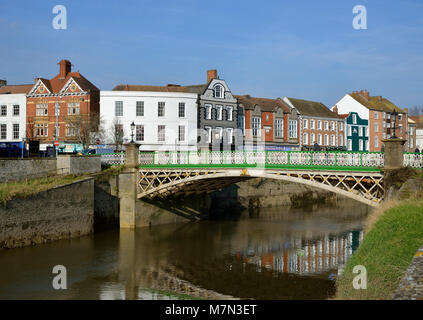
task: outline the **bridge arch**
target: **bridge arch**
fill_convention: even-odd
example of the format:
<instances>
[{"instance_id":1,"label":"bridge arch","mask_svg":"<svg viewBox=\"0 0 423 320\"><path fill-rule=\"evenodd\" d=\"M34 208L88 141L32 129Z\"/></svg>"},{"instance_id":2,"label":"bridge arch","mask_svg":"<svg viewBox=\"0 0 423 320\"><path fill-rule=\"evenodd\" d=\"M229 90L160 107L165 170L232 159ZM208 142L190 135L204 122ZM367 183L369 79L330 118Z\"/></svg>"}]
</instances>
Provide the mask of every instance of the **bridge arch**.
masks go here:
<instances>
[{"instance_id":1,"label":"bridge arch","mask_svg":"<svg viewBox=\"0 0 423 320\"><path fill-rule=\"evenodd\" d=\"M214 191L238 182L254 178L258 178L273 179L306 185L345 196L370 206L376 207L383 199L384 194L383 181L383 174L375 172L350 172L290 170L278 170L254 168L242 169L223 169L219 170L207 169L140 169L138 173L137 182L137 195L138 199L146 197L155 197L159 196L163 197L196 194Z\"/></svg>"}]
</instances>

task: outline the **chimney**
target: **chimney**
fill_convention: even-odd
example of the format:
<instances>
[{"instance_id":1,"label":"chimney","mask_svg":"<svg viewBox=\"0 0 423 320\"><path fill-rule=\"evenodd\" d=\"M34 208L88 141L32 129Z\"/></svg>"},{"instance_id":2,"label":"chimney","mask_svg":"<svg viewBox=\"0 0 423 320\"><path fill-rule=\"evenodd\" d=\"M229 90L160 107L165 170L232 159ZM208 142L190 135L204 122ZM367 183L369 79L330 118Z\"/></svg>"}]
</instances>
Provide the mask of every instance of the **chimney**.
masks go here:
<instances>
[{"instance_id":1,"label":"chimney","mask_svg":"<svg viewBox=\"0 0 423 320\"><path fill-rule=\"evenodd\" d=\"M62 60L59 62L60 68L60 78L66 78L67 74L71 72L71 66L72 66L70 61L68 60Z\"/></svg>"},{"instance_id":2,"label":"chimney","mask_svg":"<svg viewBox=\"0 0 423 320\"><path fill-rule=\"evenodd\" d=\"M8 85L7 84L7 80L0 80L0 87Z\"/></svg>"},{"instance_id":3,"label":"chimney","mask_svg":"<svg viewBox=\"0 0 423 320\"><path fill-rule=\"evenodd\" d=\"M336 105L335 105L332 111L337 114L338 114L338 109Z\"/></svg>"},{"instance_id":4,"label":"chimney","mask_svg":"<svg viewBox=\"0 0 423 320\"><path fill-rule=\"evenodd\" d=\"M213 79L218 79L217 72L216 68L211 70L207 70L207 83L208 83Z\"/></svg>"}]
</instances>

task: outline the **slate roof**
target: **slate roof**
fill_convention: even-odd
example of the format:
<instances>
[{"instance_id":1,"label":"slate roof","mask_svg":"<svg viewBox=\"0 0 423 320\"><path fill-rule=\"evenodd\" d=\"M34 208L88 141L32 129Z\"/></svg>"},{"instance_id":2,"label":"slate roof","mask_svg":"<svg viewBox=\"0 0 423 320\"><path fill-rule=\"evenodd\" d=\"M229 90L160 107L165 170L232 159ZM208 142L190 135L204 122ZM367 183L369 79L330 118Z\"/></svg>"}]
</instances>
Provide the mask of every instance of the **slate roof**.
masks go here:
<instances>
[{"instance_id":1,"label":"slate roof","mask_svg":"<svg viewBox=\"0 0 423 320\"><path fill-rule=\"evenodd\" d=\"M401 113L405 113L404 111L387 99L380 96L369 96L369 99L367 99L359 93L357 92L353 92L355 93L350 93L349 95L358 102L367 108L373 110L389 112L393 112L395 110Z\"/></svg>"},{"instance_id":2,"label":"slate roof","mask_svg":"<svg viewBox=\"0 0 423 320\"><path fill-rule=\"evenodd\" d=\"M0 94L26 94L33 88L33 84L27 84L25 85L7 85L0 87Z\"/></svg>"},{"instance_id":3,"label":"slate roof","mask_svg":"<svg viewBox=\"0 0 423 320\"><path fill-rule=\"evenodd\" d=\"M112 91L140 91L163 92L181 92L199 94L203 94L209 84L192 85L188 86L182 86L175 84L169 84L165 86L140 85L139 85L120 84L114 87Z\"/></svg>"},{"instance_id":4,"label":"slate roof","mask_svg":"<svg viewBox=\"0 0 423 320\"><path fill-rule=\"evenodd\" d=\"M317 102L299 99L294 98L290 98L288 97L289 100L299 112L301 114L307 116L311 116L325 118L341 118L340 116L333 112L322 103L321 102Z\"/></svg>"},{"instance_id":5,"label":"slate roof","mask_svg":"<svg viewBox=\"0 0 423 320\"><path fill-rule=\"evenodd\" d=\"M235 98L237 98L239 103L243 106L245 110L254 110L254 108L257 104L261 109L261 110L267 112L271 112L275 111L277 107L280 107L284 113L289 113L291 108L284 102L280 99L274 99L264 98L252 97L249 95L234 95Z\"/></svg>"}]
</instances>

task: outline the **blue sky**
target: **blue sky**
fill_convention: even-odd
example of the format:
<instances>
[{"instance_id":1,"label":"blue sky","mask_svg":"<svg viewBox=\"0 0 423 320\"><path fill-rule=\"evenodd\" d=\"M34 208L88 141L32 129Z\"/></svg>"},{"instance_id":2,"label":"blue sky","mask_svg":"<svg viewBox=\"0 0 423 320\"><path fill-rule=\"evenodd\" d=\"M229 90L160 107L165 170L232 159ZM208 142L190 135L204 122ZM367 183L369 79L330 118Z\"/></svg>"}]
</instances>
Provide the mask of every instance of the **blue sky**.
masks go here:
<instances>
[{"instance_id":1,"label":"blue sky","mask_svg":"<svg viewBox=\"0 0 423 320\"><path fill-rule=\"evenodd\" d=\"M101 89L109 90L119 83L160 85L175 83L186 85L204 83L207 69L218 69L219 76L226 80L234 93L270 98L287 96L320 101L332 107L345 93L366 88L371 94L385 96L402 108L423 104L423 0L362 0L230 1L179 0L165 1L46 0L36 1L0 1L0 78L6 78L10 84L32 83L36 76L51 78L58 73L57 61L64 58L69 59L74 67ZM55 5L66 5L68 30L56 30L51 26L54 15L51 11ZM352 26L354 6L359 4L367 7L367 30L355 30Z\"/></svg>"}]
</instances>

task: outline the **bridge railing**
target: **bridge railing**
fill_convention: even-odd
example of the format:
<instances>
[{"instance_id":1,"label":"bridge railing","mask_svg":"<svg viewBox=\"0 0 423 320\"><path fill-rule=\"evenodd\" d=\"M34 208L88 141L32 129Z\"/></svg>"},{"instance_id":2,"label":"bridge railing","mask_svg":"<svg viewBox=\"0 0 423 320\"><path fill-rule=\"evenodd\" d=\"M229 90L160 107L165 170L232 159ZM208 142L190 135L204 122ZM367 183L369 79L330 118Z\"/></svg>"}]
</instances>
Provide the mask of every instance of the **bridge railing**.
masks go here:
<instances>
[{"instance_id":1,"label":"bridge railing","mask_svg":"<svg viewBox=\"0 0 423 320\"><path fill-rule=\"evenodd\" d=\"M404 166L416 168L423 168L423 153L404 153Z\"/></svg>"},{"instance_id":2,"label":"bridge railing","mask_svg":"<svg viewBox=\"0 0 423 320\"><path fill-rule=\"evenodd\" d=\"M233 167L255 167L278 168L321 168L335 170L343 170L347 169L356 170L377 170L384 166L384 154L380 152L325 152L303 151L200 151L198 152L140 152L140 167L224 167L228 168Z\"/></svg>"}]
</instances>

